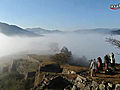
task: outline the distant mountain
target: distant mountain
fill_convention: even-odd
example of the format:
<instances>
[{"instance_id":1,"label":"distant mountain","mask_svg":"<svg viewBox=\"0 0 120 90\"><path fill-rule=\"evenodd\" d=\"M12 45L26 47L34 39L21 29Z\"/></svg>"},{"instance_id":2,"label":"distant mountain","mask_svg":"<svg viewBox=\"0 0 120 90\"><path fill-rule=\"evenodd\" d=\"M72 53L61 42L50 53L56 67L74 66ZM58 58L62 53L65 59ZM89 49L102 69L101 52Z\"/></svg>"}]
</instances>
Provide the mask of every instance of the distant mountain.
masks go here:
<instances>
[{"instance_id":1,"label":"distant mountain","mask_svg":"<svg viewBox=\"0 0 120 90\"><path fill-rule=\"evenodd\" d=\"M34 33L21 28L15 25L8 25L10 24L2 23L0 21L0 33L4 34L8 36L28 36L26 37L30 36L28 37L37 36L41 36L39 35Z\"/></svg>"},{"instance_id":2,"label":"distant mountain","mask_svg":"<svg viewBox=\"0 0 120 90\"><path fill-rule=\"evenodd\" d=\"M115 34L120 35L120 29L113 31L110 32L113 34Z\"/></svg>"},{"instance_id":3,"label":"distant mountain","mask_svg":"<svg viewBox=\"0 0 120 90\"><path fill-rule=\"evenodd\" d=\"M95 29L89 29L77 30L73 32L80 33L98 33L111 34L118 29L114 28L110 29L106 28L97 28Z\"/></svg>"},{"instance_id":4,"label":"distant mountain","mask_svg":"<svg viewBox=\"0 0 120 90\"><path fill-rule=\"evenodd\" d=\"M62 31L56 30L48 30L40 28L26 28L26 30L33 32L37 34L41 34L54 33L62 33Z\"/></svg>"}]
</instances>

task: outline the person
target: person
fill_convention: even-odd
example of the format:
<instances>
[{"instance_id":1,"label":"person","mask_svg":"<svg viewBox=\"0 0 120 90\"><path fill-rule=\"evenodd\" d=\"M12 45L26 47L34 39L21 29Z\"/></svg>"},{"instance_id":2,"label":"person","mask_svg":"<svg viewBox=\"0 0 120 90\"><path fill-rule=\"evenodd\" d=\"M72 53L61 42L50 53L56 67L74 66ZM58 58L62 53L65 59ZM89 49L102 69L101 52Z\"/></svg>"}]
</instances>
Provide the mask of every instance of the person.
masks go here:
<instances>
[{"instance_id":1,"label":"person","mask_svg":"<svg viewBox=\"0 0 120 90\"><path fill-rule=\"evenodd\" d=\"M95 73L96 67L96 63L95 59L93 60L91 60L90 67L90 73L91 77L96 76L96 71Z\"/></svg>"},{"instance_id":2,"label":"person","mask_svg":"<svg viewBox=\"0 0 120 90\"><path fill-rule=\"evenodd\" d=\"M110 56L106 55L104 57L105 69L105 71L108 71L109 67L109 57Z\"/></svg>"},{"instance_id":3,"label":"person","mask_svg":"<svg viewBox=\"0 0 120 90\"><path fill-rule=\"evenodd\" d=\"M114 67L115 65L115 61L114 54L112 52L110 55L111 65L111 67Z\"/></svg>"},{"instance_id":4,"label":"person","mask_svg":"<svg viewBox=\"0 0 120 90\"><path fill-rule=\"evenodd\" d=\"M102 60L99 56L97 59L98 63L98 71L102 70L103 68L102 64Z\"/></svg>"}]
</instances>

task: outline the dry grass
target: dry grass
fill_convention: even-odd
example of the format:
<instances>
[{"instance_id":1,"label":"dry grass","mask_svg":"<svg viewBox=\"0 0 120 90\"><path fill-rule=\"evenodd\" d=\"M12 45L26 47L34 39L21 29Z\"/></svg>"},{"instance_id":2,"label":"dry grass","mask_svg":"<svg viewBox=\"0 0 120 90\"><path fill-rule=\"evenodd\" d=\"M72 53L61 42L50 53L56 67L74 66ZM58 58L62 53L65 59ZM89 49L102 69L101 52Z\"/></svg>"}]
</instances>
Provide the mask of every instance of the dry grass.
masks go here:
<instances>
[{"instance_id":1,"label":"dry grass","mask_svg":"<svg viewBox=\"0 0 120 90\"><path fill-rule=\"evenodd\" d=\"M46 73L37 73L35 79L34 86L37 86L42 80L45 74Z\"/></svg>"},{"instance_id":2,"label":"dry grass","mask_svg":"<svg viewBox=\"0 0 120 90\"><path fill-rule=\"evenodd\" d=\"M45 61L41 63L40 62L40 66L44 66L50 64L57 64L55 62L51 61Z\"/></svg>"},{"instance_id":3,"label":"dry grass","mask_svg":"<svg viewBox=\"0 0 120 90\"><path fill-rule=\"evenodd\" d=\"M75 80L77 78L77 74L62 74L62 76L64 76L69 79Z\"/></svg>"},{"instance_id":4,"label":"dry grass","mask_svg":"<svg viewBox=\"0 0 120 90\"><path fill-rule=\"evenodd\" d=\"M70 70L77 72L85 71L89 69L86 67L77 66L73 66L68 64L64 65L61 65L62 68Z\"/></svg>"}]
</instances>

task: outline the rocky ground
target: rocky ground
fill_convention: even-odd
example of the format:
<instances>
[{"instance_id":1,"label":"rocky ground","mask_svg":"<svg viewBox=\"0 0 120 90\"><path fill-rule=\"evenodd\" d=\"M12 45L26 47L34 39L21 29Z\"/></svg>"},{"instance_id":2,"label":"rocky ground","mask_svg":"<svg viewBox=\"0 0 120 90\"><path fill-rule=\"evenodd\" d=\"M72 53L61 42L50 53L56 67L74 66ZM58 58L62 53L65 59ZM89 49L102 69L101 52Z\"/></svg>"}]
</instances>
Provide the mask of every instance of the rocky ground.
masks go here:
<instances>
[{"instance_id":1,"label":"rocky ground","mask_svg":"<svg viewBox=\"0 0 120 90\"><path fill-rule=\"evenodd\" d=\"M2 65L5 67L2 67L0 77L0 90L50 90L48 89L57 90L120 90L120 66L119 64L115 65L117 66L116 71L114 75L106 75L103 71L99 73L98 73L96 77L90 77L88 67L78 66L66 64L59 64L53 61L52 62L51 55L35 55L31 54L33 55L28 55L24 58L11 61L12 62L5 64L7 65Z\"/></svg>"}]
</instances>

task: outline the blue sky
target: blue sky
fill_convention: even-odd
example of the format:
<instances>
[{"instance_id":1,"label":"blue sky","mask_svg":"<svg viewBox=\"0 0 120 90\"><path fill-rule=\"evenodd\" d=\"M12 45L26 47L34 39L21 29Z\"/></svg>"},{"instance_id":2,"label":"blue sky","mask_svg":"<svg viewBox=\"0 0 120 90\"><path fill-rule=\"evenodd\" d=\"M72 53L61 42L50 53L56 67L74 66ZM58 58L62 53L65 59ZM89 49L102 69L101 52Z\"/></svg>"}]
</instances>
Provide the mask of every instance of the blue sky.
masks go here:
<instances>
[{"instance_id":1,"label":"blue sky","mask_svg":"<svg viewBox=\"0 0 120 90\"><path fill-rule=\"evenodd\" d=\"M93 28L120 28L120 9L116 10L111 10L109 9L111 4L116 4L120 3L120 0L0 0L0 22L5 22L10 24L14 24L23 27L21 28L34 27L39 27L47 29L51 29L70 30L82 29Z\"/></svg>"}]
</instances>

